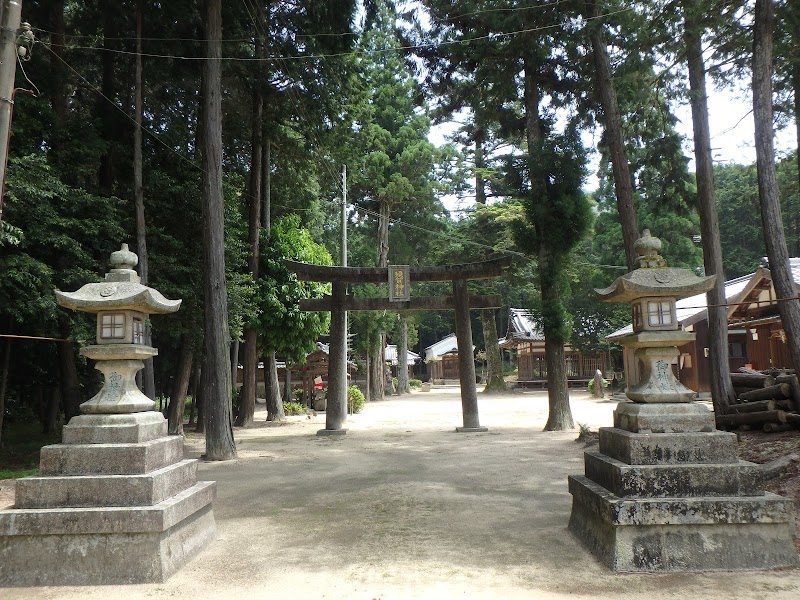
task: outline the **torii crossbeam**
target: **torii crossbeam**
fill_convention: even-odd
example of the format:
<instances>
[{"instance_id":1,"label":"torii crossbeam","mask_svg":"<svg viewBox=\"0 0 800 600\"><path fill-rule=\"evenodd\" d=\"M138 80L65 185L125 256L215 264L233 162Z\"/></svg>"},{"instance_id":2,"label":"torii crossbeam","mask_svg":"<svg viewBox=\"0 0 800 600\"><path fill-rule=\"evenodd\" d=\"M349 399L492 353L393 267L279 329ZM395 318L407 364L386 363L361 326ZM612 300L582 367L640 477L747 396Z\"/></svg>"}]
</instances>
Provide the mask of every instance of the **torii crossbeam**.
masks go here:
<instances>
[{"instance_id":1,"label":"torii crossbeam","mask_svg":"<svg viewBox=\"0 0 800 600\"><path fill-rule=\"evenodd\" d=\"M347 294L347 284L372 283L389 283L390 267L344 267L315 265L285 260L289 272L295 273L300 281L331 282L332 294L321 299L301 300L302 311L331 311L331 341L325 429L319 431L318 435L339 435L347 432L343 427L347 412L346 352L346 311L351 310L455 310L463 420L463 426L455 429L461 432L488 431L479 421L474 361L472 357L472 333L469 312L471 308L495 308L502 304L499 296L468 296L467 280L499 277L511 264L511 256L480 262L442 266L414 267L409 269L410 282L453 281L453 296L421 297L401 301L379 298L355 298Z\"/></svg>"}]
</instances>

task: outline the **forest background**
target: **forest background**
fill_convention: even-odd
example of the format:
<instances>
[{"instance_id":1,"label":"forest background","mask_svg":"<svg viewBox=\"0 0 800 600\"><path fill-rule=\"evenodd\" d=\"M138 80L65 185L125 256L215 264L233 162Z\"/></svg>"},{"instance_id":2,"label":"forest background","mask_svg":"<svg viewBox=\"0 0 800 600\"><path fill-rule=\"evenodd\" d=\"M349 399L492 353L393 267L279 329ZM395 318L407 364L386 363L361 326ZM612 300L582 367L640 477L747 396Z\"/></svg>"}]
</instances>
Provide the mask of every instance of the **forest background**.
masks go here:
<instances>
[{"instance_id":1,"label":"forest background","mask_svg":"<svg viewBox=\"0 0 800 600\"><path fill-rule=\"evenodd\" d=\"M690 66L699 64L706 84L737 94L751 86L758 8L775 10L770 19L774 128L796 134L794 148L776 156L776 183L788 253L800 257L800 186L797 151L800 74L800 6L788 0L691 2L652 0L630 3L584 0L263 1L27 1L22 12L37 37L18 67L10 153L0 233L0 334L67 341L0 338L0 426L32 421L53 432L100 386L98 374L76 351L95 337L92 317L57 308L52 289L73 290L105 273L109 254L125 241L140 255L143 280L169 297L184 299L180 313L152 321L152 341L161 353L142 381L148 395L170 397L170 430L183 429L183 398L190 389L199 401L209 372L209 314L219 315L204 294L209 220L206 191L211 171L207 149L219 131L224 240L225 321L220 342L231 362L245 367L245 385L232 410L238 426L252 422L254 363L262 359L273 374L276 357L298 361L327 327L326 317L299 313L297 300L326 293L325 287L300 284L282 267L281 258L340 265L342 201L347 196L348 265L445 265L511 254L515 267L501 280L472 289L502 295L504 309L473 314L475 346L493 356L491 339L507 328L507 307L528 308L544 327L551 356L567 343L590 352L608 347L603 336L629 321L627 308L598 304L592 292L631 268L630 233L620 199L627 196L634 222L661 238L669 265L703 271L706 235L701 226L697 173L675 115L691 104ZM713 162L713 186L725 279L753 272L766 256L757 165ZM351 315L352 351L363 368L373 368L371 398L383 395L380 352L386 341L421 349L453 331L453 315L443 312L406 315L360 313ZM281 419L278 385L268 376L269 418ZM431 127L456 120L447 144L431 144ZM469 198L467 209L450 214L442 199ZM440 284L415 285L414 294L448 293ZM205 402L230 407L230 386ZM385 291L361 285L355 295L382 295ZM213 105L215 76L221 92L220 106ZM557 415L553 427L565 426L567 415Z\"/></svg>"}]
</instances>

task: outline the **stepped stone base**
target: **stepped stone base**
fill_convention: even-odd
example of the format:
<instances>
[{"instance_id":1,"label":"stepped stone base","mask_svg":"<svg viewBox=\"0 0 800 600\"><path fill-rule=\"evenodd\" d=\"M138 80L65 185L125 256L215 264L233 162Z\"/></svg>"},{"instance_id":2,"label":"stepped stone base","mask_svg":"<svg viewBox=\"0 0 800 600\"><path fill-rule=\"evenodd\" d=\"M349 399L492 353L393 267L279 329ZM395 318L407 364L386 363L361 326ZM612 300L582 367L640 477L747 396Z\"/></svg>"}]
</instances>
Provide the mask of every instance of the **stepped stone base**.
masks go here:
<instances>
[{"instance_id":1,"label":"stepped stone base","mask_svg":"<svg viewBox=\"0 0 800 600\"><path fill-rule=\"evenodd\" d=\"M704 406L695 404L640 405L621 403L615 412L615 428L602 428L600 432L600 452L585 452L585 476L570 476L568 485L574 501L568 529L603 562L615 571L647 572L775 568L800 565L793 541L794 505L789 499L762 491L760 465L737 460L735 435L712 430L713 416Z\"/></svg>"},{"instance_id":2,"label":"stepped stone base","mask_svg":"<svg viewBox=\"0 0 800 600\"><path fill-rule=\"evenodd\" d=\"M64 443L42 449L41 476L18 480L15 506L0 512L0 586L125 584L130 583L163 582L192 558L215 536L216 528L212 508L215 482L196 482L196 460L183 460L182 438L166 435L166 422L160 413L147 412L123 415L82 415L65 427Z\"/></svg>"}]
</instances>

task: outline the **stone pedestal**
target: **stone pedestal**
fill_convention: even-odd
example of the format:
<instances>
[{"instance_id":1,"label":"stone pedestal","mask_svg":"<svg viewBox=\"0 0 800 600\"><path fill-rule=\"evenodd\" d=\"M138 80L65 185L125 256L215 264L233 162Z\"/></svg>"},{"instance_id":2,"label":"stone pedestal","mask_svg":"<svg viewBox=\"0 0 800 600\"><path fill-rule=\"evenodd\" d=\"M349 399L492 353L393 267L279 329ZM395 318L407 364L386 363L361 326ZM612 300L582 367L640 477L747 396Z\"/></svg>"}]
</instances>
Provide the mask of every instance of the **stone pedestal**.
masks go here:
<instances>
[{"instance_id":1,"label":"stone pedestal","mask_svg":"<svg viewBox=\"0 0 800 600\"><path fill-rule=\"evenodd\" d=\"M791 500L763 491L759 465L737 459L735 434L715 431L713 414L705 406L694 403L670 404L636 404L623 402L618 405L614 417L614 427L601 428L599 452L585 452L585 475L569 477L569 489L574 499L569 528L597 557L615 571L675 571L743 569L765 569L799 564L792 537L794 510Z\"/></svg>"},{"instance_id":2,"label":"stone pedestal","mask_svg":"<svg viewBox=\"0 0 800 600\"><path fill-rule=\"evenodd\" d=\"M198 482L196 478L196 460L183 460L183 438L167 435L167 422L158 411L124 414L86 414L75 417L64 428L63 443L41 448L40 476L18 480L14 507L0 512L0 586L54 585L86 585L163 582L199 552L215 535L215 524L212 508L215 482Z\"/></svg>"}]
</instances>

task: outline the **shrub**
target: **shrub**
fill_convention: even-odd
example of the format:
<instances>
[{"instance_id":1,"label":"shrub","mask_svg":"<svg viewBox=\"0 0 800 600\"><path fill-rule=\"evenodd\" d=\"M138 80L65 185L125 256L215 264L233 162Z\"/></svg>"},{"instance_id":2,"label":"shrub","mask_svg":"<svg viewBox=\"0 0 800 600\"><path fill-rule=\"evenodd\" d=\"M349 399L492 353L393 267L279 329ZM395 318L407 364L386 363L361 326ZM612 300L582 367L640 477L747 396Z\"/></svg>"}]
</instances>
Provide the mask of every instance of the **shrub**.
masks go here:
<instances>
[{"instance_id":1,"label":"shrub","mask_svg":"<svg viewBox=\"0 0 800 600\"><path fill-rule=\"evenodd\" d=\"M306 413L306 410L304 406L298 402L290 401L292 402L283 402L283 407L285 415L289 416L296 415L302 415Z\"/></svg>"},{"instance_id":2,"label":"shrub","mask_svg":"<svg viewBox=\"0 0 800 600\"><path fill-rule=\"evenodd\" d=\"M347 395L348 413L360 413L365 403L365 397L358 387L354 385L348 387Z\"/></svg>"},{"instance_id":3,"label":"shrub","mask_svg":"<svg viewBox=\"0 0 800 600\"><path fill-rule=\"evenodd\" d=\"M409 387L414 389L421 388L422 384L422 381L418 379L410 379L409 382Z\"/></svg>"},{"instance_id":4,"label":"shrub","mask_svg":"<svg viewBox=\"0 0 800 600\"><path fill-rule=\"evenodd\" d=\"M594 385L595 381L594 379L590 379L588 383L587 390L591 393L595 392L594 391ZM609 385L609 381L605 379L602 379L603 383L603 387L604 389L608 387Z\"/></svg>"}]
</instances>

